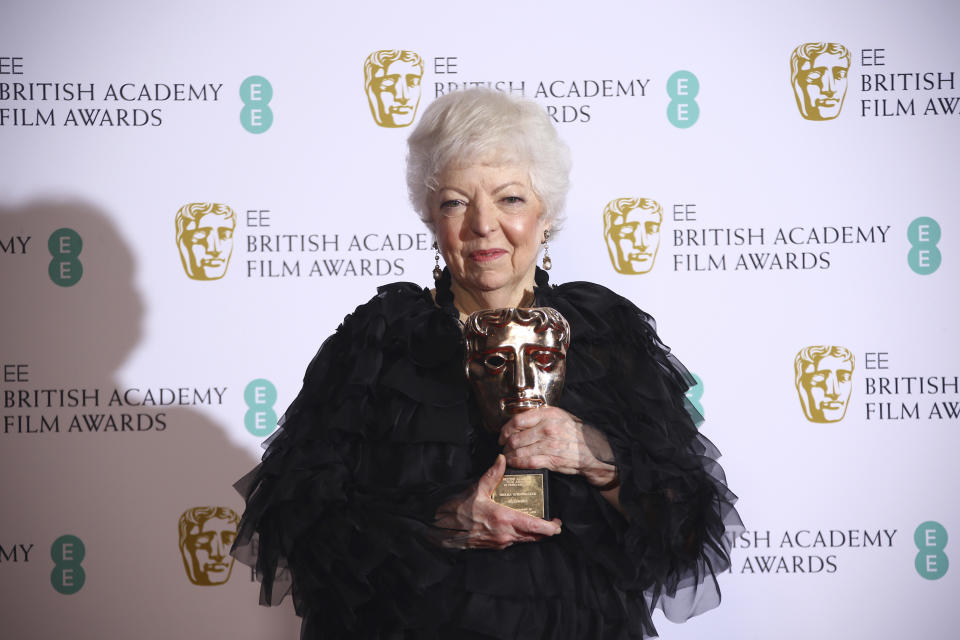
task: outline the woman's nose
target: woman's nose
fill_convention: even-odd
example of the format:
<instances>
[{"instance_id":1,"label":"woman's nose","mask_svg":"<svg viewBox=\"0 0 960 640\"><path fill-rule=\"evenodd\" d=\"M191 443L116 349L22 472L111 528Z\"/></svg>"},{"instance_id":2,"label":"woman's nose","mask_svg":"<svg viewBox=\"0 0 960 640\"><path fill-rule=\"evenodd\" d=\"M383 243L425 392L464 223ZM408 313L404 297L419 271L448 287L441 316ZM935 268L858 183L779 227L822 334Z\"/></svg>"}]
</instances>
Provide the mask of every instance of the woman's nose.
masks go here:
<instances>
[{"instance_id":1,"label":"woman's nose","mask_svg":"<svg viewBox=\"0 0 960 640\"><path fill-rule=\"evenodd\" d=\"M488 235L497 228L497 214L494 205L481 198L477 198L471 205L471 214L470 225L471 229L476 235L483 236Z\"/></svg>"}]
</instances>

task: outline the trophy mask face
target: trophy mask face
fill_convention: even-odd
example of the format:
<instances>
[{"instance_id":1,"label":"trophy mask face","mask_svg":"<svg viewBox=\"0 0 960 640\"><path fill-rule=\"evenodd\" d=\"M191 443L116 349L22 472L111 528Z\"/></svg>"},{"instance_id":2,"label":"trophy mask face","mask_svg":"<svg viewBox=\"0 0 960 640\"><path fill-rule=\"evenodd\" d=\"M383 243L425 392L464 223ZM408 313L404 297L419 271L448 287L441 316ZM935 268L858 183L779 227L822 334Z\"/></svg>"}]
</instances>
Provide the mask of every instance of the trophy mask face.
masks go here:
<instances>
[{"instance_id":1,"label":"trophy mask face","mask_svg":"<svg viewBox=\"0 0 960 640\"><path fill-rule=\"evenodd\" d=\"M569 325L556 310L549 308L499 309L481 311L471 315L466 324L467 348L465 369L486 426L497 432L513 415L529 409L555 405L562 392L566 368L565 358L569 339Z\"/></svg>"}]
</instances>

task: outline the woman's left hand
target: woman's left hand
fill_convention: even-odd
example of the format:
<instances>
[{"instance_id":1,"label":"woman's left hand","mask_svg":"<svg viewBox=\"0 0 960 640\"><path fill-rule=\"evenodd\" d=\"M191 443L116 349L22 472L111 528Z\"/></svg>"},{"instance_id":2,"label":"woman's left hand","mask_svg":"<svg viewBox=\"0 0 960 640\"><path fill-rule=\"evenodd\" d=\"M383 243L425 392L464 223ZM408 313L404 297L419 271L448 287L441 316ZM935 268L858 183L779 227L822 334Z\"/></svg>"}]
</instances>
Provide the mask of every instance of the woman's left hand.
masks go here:
<instances>
[{"instance_id":1,"label":"woman's left hand","mask_svg":"<svg viewBox=\"0 0 960 640\"><path fill-rule=\"evenodd\" d=\"M608 441L603 433L564 410L556 407L543 407L515 415L501 430L499 441L504 447L503 452L509 466L522 469L545 468L559 473L584 476L590 485L602 487L613 483L617 476L613 453Z\"/></svg>"}]
</instances>

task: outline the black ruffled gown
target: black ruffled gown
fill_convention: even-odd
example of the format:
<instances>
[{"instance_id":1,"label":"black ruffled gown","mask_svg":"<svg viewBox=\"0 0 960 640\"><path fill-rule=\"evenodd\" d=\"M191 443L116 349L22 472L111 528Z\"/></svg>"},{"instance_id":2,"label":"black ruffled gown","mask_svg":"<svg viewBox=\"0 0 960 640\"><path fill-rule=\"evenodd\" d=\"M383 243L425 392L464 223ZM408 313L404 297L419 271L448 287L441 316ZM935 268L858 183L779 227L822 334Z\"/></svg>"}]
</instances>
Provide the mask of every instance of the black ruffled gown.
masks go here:
<instances>
[{"instance_id":1,"label":"black ruffled gown","mask_svg":"<svg viewBox=\"0 0 960 640\"><path fill-rule=\"evenodd\" d=\"M428 291L406 282L379 287L377 296L351 314L321 348L306 372L303 389L286 413L259 466L236 485L248 500L233 554L254 565L262 582L261 604L276 604L290 591L302 622L302 638L642 638L656 635L649 610L660 605L671 620L683 620L720 602L715 577L730 564L724 532L741 525L712 444L697 432L693 409L683 396L693 379L658 339L651 319L627 300L600 286L582 282L550 287L545 272L537 270L536 305L556 307L572 325L566 383L560 407L604 431L614 451L621 480L620 501L630 520L613 509L582 477L551 473L551 510L563 523L562 534L537 542L514 545L504 550L449 550L437 546L433 518L438 506L476 481L493 462L500 448L482 427L463 373L463 340L446 273L437 286L437 307Z\"/></svg>"}]
</instances>

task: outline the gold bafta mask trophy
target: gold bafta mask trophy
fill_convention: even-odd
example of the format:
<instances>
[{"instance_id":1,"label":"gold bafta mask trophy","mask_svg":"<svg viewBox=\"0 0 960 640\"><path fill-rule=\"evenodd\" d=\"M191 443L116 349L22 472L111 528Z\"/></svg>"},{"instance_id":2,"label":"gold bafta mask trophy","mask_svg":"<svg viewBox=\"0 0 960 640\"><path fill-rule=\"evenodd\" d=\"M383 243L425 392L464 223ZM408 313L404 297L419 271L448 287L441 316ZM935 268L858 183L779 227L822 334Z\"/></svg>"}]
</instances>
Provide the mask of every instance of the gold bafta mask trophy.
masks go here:
<instances>
[{"instance_id":1,"label":"gold bafta mask trophy","mask_svg":"<svg viewBox=\"0 0 960 640\"><path fill-rule=\"evenodd\" d=\"M485 428L496 434L515 414L531 409L554 405L562 392L566 368L566 355L570 339L570 328L565 318L552 307L494 309L479 311L469 315L465 325L465 371L480 409ZM492 498L498 503L534 516L550 519L547 469L524 470L508 468Z\"/></svg>"}]
</instances>

